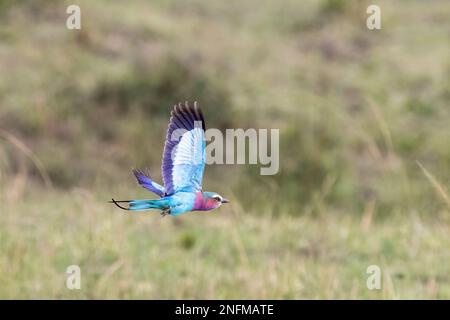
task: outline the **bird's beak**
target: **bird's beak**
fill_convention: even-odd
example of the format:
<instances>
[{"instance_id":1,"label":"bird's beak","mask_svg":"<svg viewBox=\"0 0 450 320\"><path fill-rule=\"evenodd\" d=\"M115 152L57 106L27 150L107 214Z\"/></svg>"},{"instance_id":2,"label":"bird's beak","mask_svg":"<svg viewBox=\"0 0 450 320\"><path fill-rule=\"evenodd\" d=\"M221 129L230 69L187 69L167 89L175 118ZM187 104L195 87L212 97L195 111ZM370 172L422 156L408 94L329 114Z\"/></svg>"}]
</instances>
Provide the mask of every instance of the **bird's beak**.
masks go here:
<instances>
[{"instance_id":1,"label":"bird's beak","mask_svg":"<svg viewBox=\"0 0 450 320\"><path fill-rule=\"evenodd\" d=\"M229 199L223 198L221 203L228 203L231 201L227 200Z\"/></svg>"}]
</instances>

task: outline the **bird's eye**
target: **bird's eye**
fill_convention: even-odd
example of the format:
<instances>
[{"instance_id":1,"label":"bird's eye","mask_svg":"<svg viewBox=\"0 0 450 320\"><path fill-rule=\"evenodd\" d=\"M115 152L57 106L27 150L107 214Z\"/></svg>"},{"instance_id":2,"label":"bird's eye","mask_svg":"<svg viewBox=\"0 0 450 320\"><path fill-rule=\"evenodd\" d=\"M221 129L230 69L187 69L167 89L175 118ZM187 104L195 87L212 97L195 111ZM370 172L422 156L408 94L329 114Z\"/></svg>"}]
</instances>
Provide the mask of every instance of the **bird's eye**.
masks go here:
<instances>
[{"instance_id":1,"label":"bird's eye","mask_svg":"<svg viewBox=\"0 0 450 320\"><path fill-rule=\"evenodd\" d=\"M222 197L218 195L217 195L213 197L213 199L219 202L222 202Z\"/></svg>"}]
</instances>

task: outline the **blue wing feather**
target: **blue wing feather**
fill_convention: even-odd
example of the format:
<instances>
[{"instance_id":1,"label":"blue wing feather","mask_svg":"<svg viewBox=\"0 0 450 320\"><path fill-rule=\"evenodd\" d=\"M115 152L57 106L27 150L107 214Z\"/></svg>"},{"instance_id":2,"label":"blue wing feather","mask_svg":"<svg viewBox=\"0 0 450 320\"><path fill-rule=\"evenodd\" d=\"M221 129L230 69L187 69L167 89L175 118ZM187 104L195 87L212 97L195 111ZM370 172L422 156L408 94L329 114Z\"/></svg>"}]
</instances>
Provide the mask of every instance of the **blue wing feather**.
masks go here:
<instances>
[{"instance_id":1,"label":"blue wing feather","mask_svg":"<svg viewBox=\"0 0 450 320\"><path fill-rule=\"evenodd\" d=\"M206 160L206 144L204 131L205 127L204 118L200 109L195 102L193 107L187 104L175 105L171 115L171 119L169 124L163 156L162 168L162 172L166 193L170 195L176 192L183 191L194 192L201 191L203 175Z\"/></svg>"},{"instance_id":2,"label":"blue wing feather","mask_svg":"<svg viewBox=\"0 0 450 320\"><path fill-rule=\"evenodd\" d=\"M142 171L140 170L135 169L134 168L133 173L141 186L142 186L148 190L162 197L165 195L165 188L152 180L151 178Z\"/></svg>"}]
</instances>

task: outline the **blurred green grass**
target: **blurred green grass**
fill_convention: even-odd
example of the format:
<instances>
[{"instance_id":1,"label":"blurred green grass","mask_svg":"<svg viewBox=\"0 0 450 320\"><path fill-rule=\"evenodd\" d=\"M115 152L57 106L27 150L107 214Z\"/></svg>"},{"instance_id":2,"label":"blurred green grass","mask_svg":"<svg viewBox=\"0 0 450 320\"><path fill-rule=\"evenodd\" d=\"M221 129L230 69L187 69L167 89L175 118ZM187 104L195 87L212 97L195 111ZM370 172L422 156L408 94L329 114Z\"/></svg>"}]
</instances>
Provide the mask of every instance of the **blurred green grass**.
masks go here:
<instances>
[{"instance_id":1,"label":"blurred green grass","mask_svg":"<svg viewBox=\"0 0 450 320\"><path fill-rule=\"evenodd\" d=\"M448 267L449 221L424 221L418 214L406 219L400 215L372 225L350 215L332 215L319 217L283 215L276 217L262 211L260 216L247 213L235 205L210 214L196 213L175 218L160 218L156 212L127 214L102 204L102 198L93 197L90 191L80 189L64 194L45 193L27 196L24 202L12 205L3 205L0 220L0 298L134 298L165 299L182 298L315 299L339 299L448 298L450 294ZM383 271L381 291L366 289L367 267L374 264L379 265ZM69 290L65 288L66 267L77 263L81 269L81 290Z\"/></svg>"},{"instance_id":2,"label":"blurred green grass","mask_svg":"<svg viewBox=\"0 0 450 320\"><path fill-rule=\"evenodd\" d=\"M415 161L419 161L445 189L450 180L450 110L449 5L447 1L378 1L382 11L382 31L369 31L365 26L367 1L339 1L329 0L287 1L218 1L78 1L82 11L82 31L72 31L65 29L65 9L70 2L42 0L21 2L1 1L0 60L0 226L0 297L155 298L448 298L450 283L444 267L448 254L449 207ZM147 167L159 181L160 161L170 109L174 102L197 99L204 110L208 128L280 128L280 172L274 176L260 176L257 166L207 166L204 189L217 190L233 199L233 206L210 215L193 214L176 220L154 216L123 216L103 202L112 196L147 197L130 176L130 167ZM389 272L381 292L365 290L365 267L378 263ZM84 289L77 293L64 288L65 266L79 263L85 272ZM40 175L47 174L52 186L44 183Z\"/></svg>"}]
</instances>

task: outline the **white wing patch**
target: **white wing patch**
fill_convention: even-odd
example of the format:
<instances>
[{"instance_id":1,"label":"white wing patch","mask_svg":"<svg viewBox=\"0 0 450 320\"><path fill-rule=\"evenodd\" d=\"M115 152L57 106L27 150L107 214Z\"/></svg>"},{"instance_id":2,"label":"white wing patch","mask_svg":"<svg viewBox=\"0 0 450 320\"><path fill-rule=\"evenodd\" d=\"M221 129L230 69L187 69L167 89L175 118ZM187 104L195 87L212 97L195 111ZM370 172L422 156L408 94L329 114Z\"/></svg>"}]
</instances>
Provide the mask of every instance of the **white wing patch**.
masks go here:
<instances>
[{"instance_id":1,"label":"white wing patch","mask_svg":"<svg viewBox=\"0 0 450 320\"><path fill-rule=\"evenodd\" d=\"M174 166L172 176L174 188L176 190L184 186L193 184L196 189L200 190L202 181L203 170L205 163L206 152L205 149L206 142L204 136L204 131L200 128L197 127L189 131L184 130L184 132L179 142L172 151L172 162Z\"/></svg>"}]
</instances>

